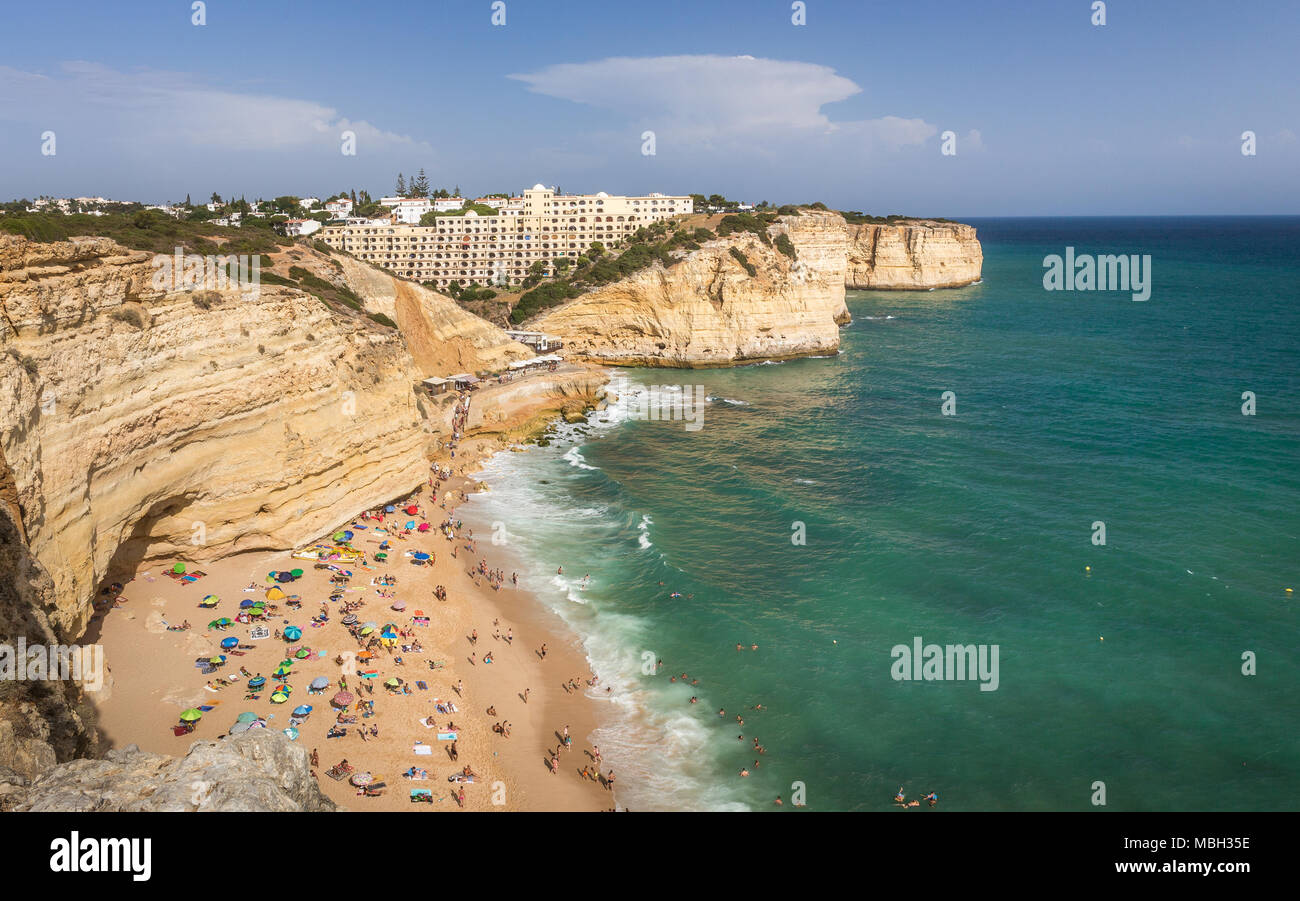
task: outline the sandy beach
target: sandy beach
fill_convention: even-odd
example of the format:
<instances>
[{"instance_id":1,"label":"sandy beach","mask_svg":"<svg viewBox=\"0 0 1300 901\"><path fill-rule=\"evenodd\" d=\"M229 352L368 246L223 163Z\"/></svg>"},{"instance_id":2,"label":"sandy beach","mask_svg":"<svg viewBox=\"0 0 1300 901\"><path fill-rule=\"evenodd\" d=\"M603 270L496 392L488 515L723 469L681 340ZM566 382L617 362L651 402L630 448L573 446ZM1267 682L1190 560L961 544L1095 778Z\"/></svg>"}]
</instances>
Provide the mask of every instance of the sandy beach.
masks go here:
<instances>
[{"instance_id":1,"label":"sandy beach","mask_svg":"<svg viewBox=\"0 0 1300 901\"><path fill-rule=\"evenodd\" d=\"M481 547L459 529L453 543L438 528L475 487L469 475L496 443L469 440L459 448L454 476L392 503L416 504L418 514L390 513L382 521L358 518L337 527L354 531L352 546L366 554L365 563L332 562L352 573L339 601L329 601L334 572L292 555L293 549L237 555L187 567L206 575L188 584L169 576L174 561L157 560L112 578L123 583L120 602L104 601L83 641L103 644L110 673L95 699L101 733L110 748L135 744L146 750L181 756L195 740L219 738L246 712L255 713L270 729L286 730L295 707L312 705L295 741L319 754L314 771L323 793L346 810L462 809L454 791L463 787L467 810L608 810L615 797L600 781L580 775L585 766L596 770L589 738L597 724L596 688L569 691L568 680L593 676L574 636L532 596L514 586L508 569L499 590L477 572L481 561L488 570L507 566L493 558L490 536L479 536ZM249 635L259 622L235 622L223 631L208 624L220 618L237 619L243 600L263 601L274 584L267 573L301 568L303 576L281 586L286 599L267 602L269 637L253 640ZM375 622L377 634L391 622L401 634L393 648L378 647L370 660L336 662L340 655L363 652L362 644L343 623L343 604L356 604L357 623ZM386 785L378 797L326 773L343 760ZM293 661L288 701L272 704L273 671L304 647L311 653ZM182 710L210 706L189 734L173 734ZM206 676L195 662L226 653L225 664ZM567 725L573 746L560 752L557 774L549 766ZM343 687L355 697L344 713L330 702ZM250 692L241 669L268 681L259 693ZM463 786L447 780L468 765L476 777ZM412 789L429 789L434 803L414 803ZM294 641L274 637L292 625L302 630ZM391 542L386 562L373 558L385 538ZM401 529L409 521L431 523L427 532ZM408 554L430 553L432 562L416 566ZM323 692L308 692L317 677L329 680ZM199 608L208 594L219 598L216 608ZM403 777L412 768L428 773L424 780ZM223 651L221 640L238 638L238 648ZM391 677L403 680L400 692L384 686ZM493 730L495 723L509 723L509 738ZM374 583L385 575L397 579L392 587ZM334 726L348 730L342 737L326 737ZM446 587L446 601L434 597L437 585ZM372 702L371 716L358 707L358 702ZM356 722L335 723L340 713ZM169 631L188 620L187 631Z\"/></svg>"}]
</instances>

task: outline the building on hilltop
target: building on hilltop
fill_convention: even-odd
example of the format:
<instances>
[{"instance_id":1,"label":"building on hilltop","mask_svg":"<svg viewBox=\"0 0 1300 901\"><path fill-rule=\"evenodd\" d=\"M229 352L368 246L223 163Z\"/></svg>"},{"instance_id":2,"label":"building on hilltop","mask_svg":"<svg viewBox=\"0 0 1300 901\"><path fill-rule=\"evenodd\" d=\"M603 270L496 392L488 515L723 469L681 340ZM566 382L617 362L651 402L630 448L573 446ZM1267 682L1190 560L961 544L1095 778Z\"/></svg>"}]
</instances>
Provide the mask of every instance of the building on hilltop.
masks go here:
<instances>
[{"instance_id":1,"label":"building on hilltop","mask_svg":"<svg viewBox=\"0 0 1300 901\"><path fill-rule=\"evenodd\" d=\"M520 284L534 263L542 263L551 275L555 258L575 259L595 242L611 246L653 222L693 212L691 197L654 194L641 196L595 195L559 195L539 183L516 198L495 201L503 206L495 216L480 216L470 209L462 216L439 217L432 227L378 222L325 225L320 237L330 245L399 275L443 288L458 280L463 285L500 286Z\"/></svg>"}]
</instances>

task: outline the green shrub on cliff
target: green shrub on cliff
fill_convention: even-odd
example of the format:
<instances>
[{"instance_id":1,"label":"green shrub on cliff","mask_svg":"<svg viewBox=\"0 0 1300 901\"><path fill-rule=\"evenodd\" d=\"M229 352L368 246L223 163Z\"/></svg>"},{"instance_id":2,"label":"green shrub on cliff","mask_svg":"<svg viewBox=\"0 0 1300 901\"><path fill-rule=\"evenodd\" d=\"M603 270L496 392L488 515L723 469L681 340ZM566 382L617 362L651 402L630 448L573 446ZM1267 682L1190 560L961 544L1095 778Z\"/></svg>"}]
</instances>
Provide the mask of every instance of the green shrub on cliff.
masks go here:
<instances>
[{"instance_id":1,"label":"green shrub on cliff","mask_svg":"<svg viewBox=\"0 0 1300 901\"><path fill-rule=\"evenodd\" d=\"M784 254L793 260L797 260L797 251L792 242L787 234L783 232L777 236L774 241L774 245L778 251Z\"/></svg>"},{"instance_id":2,"label":"green shrub on cliff","mask_svg":"<svg viewBox=\"0 0 1300 901\"><path fill-rule=\"evenodd\" d=\"M736 247L732 247L729 251L731 255L748 273L752 277L757 276L757 269L748 259L746 255Z\"/></svg>"},{"instance_id":3,"label":"green shrub on cliff","mask_svg":"<svg viewBox=\"0 0 1300 901\"><path fill-rule=\"evenodd\" d=\"M724 216L720 221L716 230L718 236L723 237L730 234L747 232L755 234L765 244L770 246L771 240L767 232L767 225L764 220L750 213L739 213Z\"/></svg>"}]
</instances>

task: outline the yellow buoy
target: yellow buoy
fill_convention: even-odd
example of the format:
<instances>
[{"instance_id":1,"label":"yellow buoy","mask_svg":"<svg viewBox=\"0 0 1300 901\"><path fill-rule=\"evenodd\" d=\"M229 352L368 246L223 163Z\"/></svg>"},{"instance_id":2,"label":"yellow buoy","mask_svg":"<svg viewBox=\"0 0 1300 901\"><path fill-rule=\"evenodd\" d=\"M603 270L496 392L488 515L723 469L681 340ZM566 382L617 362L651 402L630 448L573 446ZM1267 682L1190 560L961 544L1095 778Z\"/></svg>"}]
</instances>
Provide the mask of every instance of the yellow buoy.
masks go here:
<instances>
[{"instance_id":1,"label":"yellow buoy","mask_svg":"<svg viewBox=\"0 0 1300 901\"><path fill-rule=\"evenodd\" d=\"M1089 566L1085 566L1085 570L1086 572L1090 572L1091 571L1091 567Z\"/></svg>"},{"instance_id":2,"label":"yellow buoy","mask_svg":"<svg viewBox=\"0 0 1300 901\"><path fill-rule=\"evenodd\" d=\"M1104 637L1099 637L1099 641L1104 641Z\"/></svg>"}]
</instances>

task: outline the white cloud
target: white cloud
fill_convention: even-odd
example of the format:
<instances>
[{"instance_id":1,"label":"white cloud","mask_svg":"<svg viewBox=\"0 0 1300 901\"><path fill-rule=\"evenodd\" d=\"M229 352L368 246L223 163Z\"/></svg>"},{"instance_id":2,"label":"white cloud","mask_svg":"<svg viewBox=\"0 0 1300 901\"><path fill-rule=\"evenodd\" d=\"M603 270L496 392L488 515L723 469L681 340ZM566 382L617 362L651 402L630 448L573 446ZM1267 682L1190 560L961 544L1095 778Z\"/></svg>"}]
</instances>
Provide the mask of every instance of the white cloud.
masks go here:
<instances>
[{"instance_id":1,"label":"white cloud","mask_svg":"<svg viewBox=\"0 0 1300 901\"><path fill-rule=\"evenodd\" d=\"M378 128L365 121L351 121L332 107L306 100L217 89L195 82L185 74L151 71L123 73L95 63L77 61L63 64L58 75L48 76L0 66L0 118L17 121L67 123L90 126L101 140L169 146L182 145L232 152L296 151L313 148L338 150L343 130L355 131L359 148L375 151L407 149L430 151L428 144Z\"/></svg>"},{"instance_id":2,"label":"white cloud","mask_svg":"<svg viewBox=\"0 0 1300 901\"><path fill-rule=\"evenodd\" d=\"M695 55L634 58L618 57L589 62L550 65L534 72L508 76L526 84L535 93L627 114L635 122L678 141L712 146L833 136L836 143L870 144L893 148L922 143L938 131L923 120L886 116L880 119L835 121L827 116L822 107L862 93L858 85L824 65L740 56Z\"/></svg>"}]
</instances>

